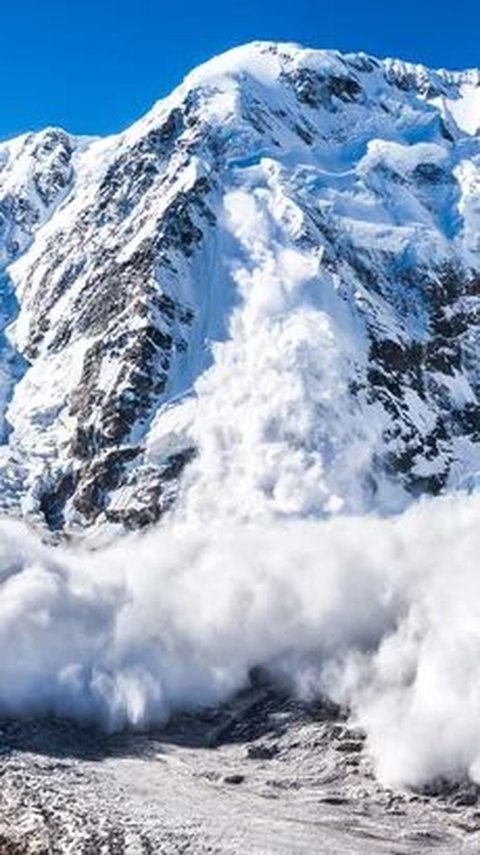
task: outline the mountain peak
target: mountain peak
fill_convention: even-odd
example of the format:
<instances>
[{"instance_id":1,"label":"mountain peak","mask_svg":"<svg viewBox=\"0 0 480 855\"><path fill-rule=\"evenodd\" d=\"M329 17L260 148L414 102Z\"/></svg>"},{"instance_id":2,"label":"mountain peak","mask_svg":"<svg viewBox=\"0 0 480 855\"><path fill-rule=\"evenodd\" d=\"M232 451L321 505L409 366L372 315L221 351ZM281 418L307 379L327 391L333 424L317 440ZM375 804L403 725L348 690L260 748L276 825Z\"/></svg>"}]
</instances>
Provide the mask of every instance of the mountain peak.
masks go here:
<instances>
[{"instance_id":1,"label":"mountain peak","mask_svg":"<svg viewBox=\"0 0 480 855\"><path fill-rule=\"evenodd\" d=\"M86 527L142 526L176 505L186 515L214 508L225 517L316 516L368 510L389 513L424 495L476 482L479 415L476 324L479 279L480 91L474 71L458 75L359 54L309 50L287 43L257 42L231 50L194 70L177 90L124 133L100 140L76 140L56 129L3 144L0 157L0 246L4 303L0 357L4 377L0 466L3 508L13 514L26 513L52 530L79 531Z\"/></svg>"},{"instance_id":2,"label":"mountain peak","mask_svg":"<svg viewBox=\"0 0 480 855\"><path fill-rule=\"evenodd\" d=\"M216 81L223 77L251 77L266 85L276 80L282 73L290 69L304 67L316 72L331 73L338 73L348 68L361 74L381 70L390 78L401 80L407 79L422 86L426 78L451 86L470 85L475 86L480 85L480 70L476 68L461 70L432 69L423 64L394 58L379 58L364 52L343 52L333 49L321 49L307 48L297 43L256 40L230 49L202 64L188 74L184 81L186 88Z\"/></svg>"}]
</instances>

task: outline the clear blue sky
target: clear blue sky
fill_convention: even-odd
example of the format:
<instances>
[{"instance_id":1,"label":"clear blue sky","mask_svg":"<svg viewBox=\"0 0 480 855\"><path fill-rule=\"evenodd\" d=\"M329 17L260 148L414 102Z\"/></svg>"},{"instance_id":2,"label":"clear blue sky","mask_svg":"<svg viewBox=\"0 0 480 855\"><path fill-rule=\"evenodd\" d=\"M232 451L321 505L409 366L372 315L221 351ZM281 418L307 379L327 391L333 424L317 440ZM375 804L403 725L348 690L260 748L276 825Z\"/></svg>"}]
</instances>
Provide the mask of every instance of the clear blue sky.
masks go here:
<instances>
[{"instance_id":1,"label":"clear blue sky","mask_svg":"<svg viewBox=\"0 0 480 855\"><path fill-rule=\"evenodd\" d=\"M49 125L60 125L75 133L104 133L119 130L141 115L152 103L176 85L191 67L221 51L254 38L298 41L313 47L336 47L343 50L361 49L380 56L391 55L451 68L480 65L480 0L323 0L208 0L202 3L189 0L30 0L14 3L2 3L0 66L1 81L0 138Z\"/></svg>"}]
</instances>

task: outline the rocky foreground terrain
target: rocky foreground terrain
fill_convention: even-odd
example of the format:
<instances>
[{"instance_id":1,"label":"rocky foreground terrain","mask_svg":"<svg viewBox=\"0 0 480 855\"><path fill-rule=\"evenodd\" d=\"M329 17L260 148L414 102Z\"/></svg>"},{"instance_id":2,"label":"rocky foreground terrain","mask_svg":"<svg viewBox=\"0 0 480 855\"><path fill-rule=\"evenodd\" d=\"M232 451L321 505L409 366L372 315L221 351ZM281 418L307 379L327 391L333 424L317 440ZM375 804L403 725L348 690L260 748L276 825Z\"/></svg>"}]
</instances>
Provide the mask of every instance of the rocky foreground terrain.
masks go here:
<instances>
[{"instance_id":1,"label":"rocky foreground terrain","mask_svg":"<svg viewBox=\"0 0 480 855\"><path fill-rule=\"evenodd\" d=\"M0 852L4 855L24 855L154 853L219 853L281 853L285 855L296 853L411 855L418 853L477 853L480 846L480 788L466 782L438 782L418 793L383 788L376 781L364 749L364 735L349 724L339 708L327 703L300 704L262 680L222 707L199 714L177 716L165 728L145 734L102 735L58 721L3 721L1 727Z\"/></svg>"}]
</instances>

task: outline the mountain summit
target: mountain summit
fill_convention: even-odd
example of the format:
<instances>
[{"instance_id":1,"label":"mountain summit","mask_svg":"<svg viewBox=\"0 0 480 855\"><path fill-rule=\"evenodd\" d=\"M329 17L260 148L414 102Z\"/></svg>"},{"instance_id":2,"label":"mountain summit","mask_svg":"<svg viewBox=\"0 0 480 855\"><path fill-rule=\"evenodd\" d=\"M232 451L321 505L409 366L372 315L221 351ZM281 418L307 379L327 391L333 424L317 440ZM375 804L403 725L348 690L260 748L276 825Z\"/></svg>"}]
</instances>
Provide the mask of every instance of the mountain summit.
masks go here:
<instances>
[{"instance_id":1,"label":"mountain summit","mask_svg":"<svg viewBox=\"0 0 480 855\"><path fill-rule=\"evenodd\" d=\"M0 143L1 435L0 476L2 512L29 517L52 530L75 532L94 525L136 528L154 521L174 505L179 514L242 518L321 516L342 512L397 512L419 495L475 485L480 465L480 71L435 71L394 60L259 42L230 51L190 73L182 85L124 133L104 139L77 138L55 128Z\"/></svg>"}]
</instances>

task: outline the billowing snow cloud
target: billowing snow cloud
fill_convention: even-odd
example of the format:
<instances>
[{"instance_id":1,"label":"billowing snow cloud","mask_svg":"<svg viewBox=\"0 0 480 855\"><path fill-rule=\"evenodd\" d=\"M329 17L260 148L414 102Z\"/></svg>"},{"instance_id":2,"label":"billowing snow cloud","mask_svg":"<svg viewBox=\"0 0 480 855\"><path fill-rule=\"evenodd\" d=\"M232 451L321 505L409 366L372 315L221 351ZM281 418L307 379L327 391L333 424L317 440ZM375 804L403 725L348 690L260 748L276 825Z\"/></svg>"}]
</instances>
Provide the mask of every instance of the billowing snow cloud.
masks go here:
<instances>
[{"instance_id":1,"label":"billowing snow cloud","mask_svg":"<svg viewBox=\"0 0 480 855\"><path fill-rule=\"evenodd\" d=\"M0 648L0 709L2 713L51 713L96 721L109 728L158 722L173 710L215 702L245 684L251 667L261 662L284 675L302 695L322 694L349 704L360 724L366 728L379 775L384 781L417 784L435 775L467 772L480 782L480 577L478 573L480 497L460 497L427 502L392 520L349 518L312 522L191 526L179 523L89 554L44 547L20 525L1 524Z\"/></svg>"}]
</instances>

